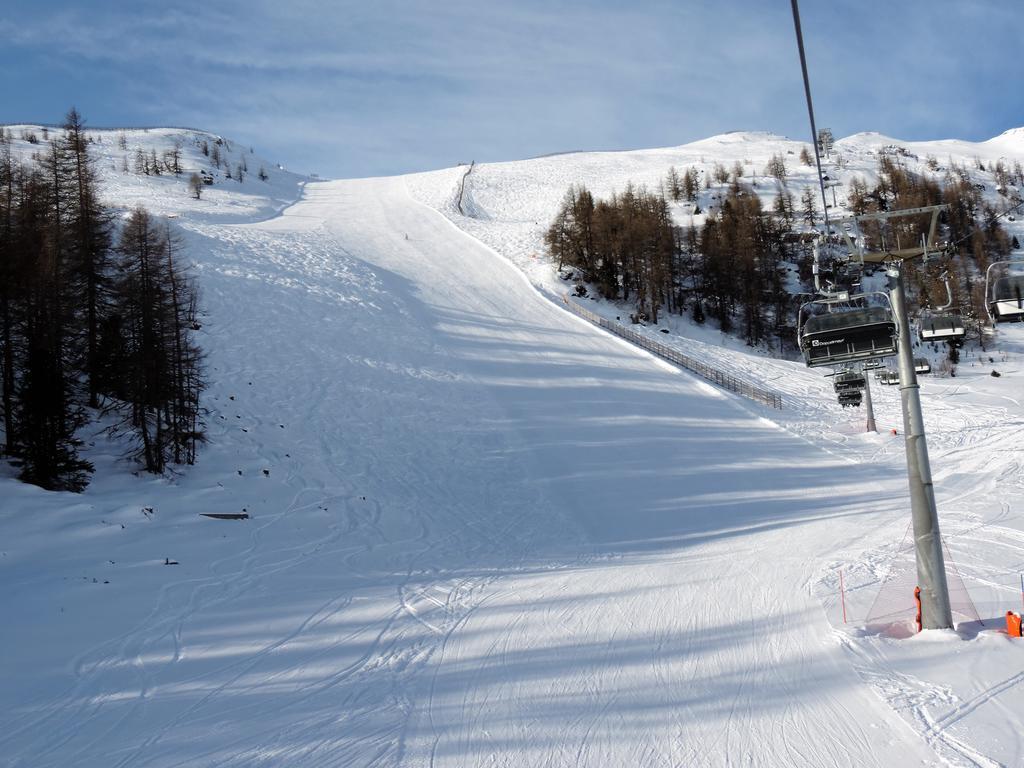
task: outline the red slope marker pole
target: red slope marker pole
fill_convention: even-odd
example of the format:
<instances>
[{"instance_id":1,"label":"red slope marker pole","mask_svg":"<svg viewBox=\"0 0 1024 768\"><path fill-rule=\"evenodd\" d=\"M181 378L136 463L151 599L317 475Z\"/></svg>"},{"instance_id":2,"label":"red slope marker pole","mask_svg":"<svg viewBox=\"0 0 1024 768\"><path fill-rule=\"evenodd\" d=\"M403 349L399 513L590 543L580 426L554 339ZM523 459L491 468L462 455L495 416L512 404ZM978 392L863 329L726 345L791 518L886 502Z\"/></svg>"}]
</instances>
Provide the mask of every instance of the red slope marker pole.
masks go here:
<instances>
[{"instance_id":1,"label":"red slope marker pole","mask_svg":"<svg viewBox=\"0 0 1024 768\"><path fill-rule=\"evenodd\" d=\"M845 602L845 595L843 575L842 569L839 571L841 600L843 614L844 626L847 622L847 614ZM1024 587L1024 575L1022 575L1022 587Z\"/></svg>"}]
</instances>

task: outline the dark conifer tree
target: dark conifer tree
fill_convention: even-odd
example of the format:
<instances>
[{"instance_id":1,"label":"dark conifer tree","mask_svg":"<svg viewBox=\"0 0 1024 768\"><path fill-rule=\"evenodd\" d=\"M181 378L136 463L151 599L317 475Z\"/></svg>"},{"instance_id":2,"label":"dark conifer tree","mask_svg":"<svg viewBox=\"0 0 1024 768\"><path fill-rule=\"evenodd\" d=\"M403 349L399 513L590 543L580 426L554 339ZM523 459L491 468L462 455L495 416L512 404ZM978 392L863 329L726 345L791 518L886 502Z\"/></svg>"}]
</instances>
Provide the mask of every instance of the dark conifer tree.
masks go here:
<instances>
[{"instance_id":1,"label":"dark conifer tree","mask_svg":"<svg viewBox=\"0 0 1024 768\"><path fill-rule=\"evenodd\" d=\"M89 154L84 131L84 122L73 107L66 116L64 124L65 134L58 147L66 157L65 164L73 175L71 180L72 192L67 206L71 241L71 260L74 278L81 283L85 317L85 360L83 366L87 381L89 407L98 407L97 364L97 350L100 320L106 299L109 253L111 242L109 217L99 200L94 164Z\"/></svg>"},{"instance_id":2,"label":"dark conifer tree","mask_svg":"<svg viewBox=\"0 0 1024 768\"><path fill-rule=\"evenodd\" d=\"M128 414L128 423L137 430L141 446L139 455L148 470L161 472L169 462L192 463L203 434L198 400L203 387L201 354L191 335L196 323L197 292L193 281L179 263L180 246L166 224L157 224L141 209L129 218L121 238L118 263L111 258L111 219L98 200L96 179L81 118L73 108L67 115L62 135L54 138L35 157L34 166L23 166L12 158L6 132L0 135L0 426L0 449L20 467L22 479L48 489L77 491L85 487L92 465L80 458L77 433L89 417L85 405L101 403ZM137 156L148 165L155 165L140 151Z\"/></svg>"},{"instance_id":3,"label":"dark conifer tree","mask_svg":"<svg viewBox=\"0 0 1024 768\"><path fill-rule=\"evenodd\" d=\"M44 160L44 169L24 175L17 225L19 231L16 245L24 260L20 321L22 352L14 385L15 437L22 466L21 479L48 489L81 490L86 484L91 465L77 456L80 444L75 432L86 422L76 386L73 326L77 295L70 277L71 272L66 250L69 240L65 218L62 160L58 147L54 142Z\"/></svg>"},{"instance_id":4,"label":"dark conifer tree","mask_svg":"<svg viewBox=\"0 0 1024 768\"><path fill-rule=\"evenodd\" d=\"M197 442L203 441L199 409L199 396L202 389L201 354L191 338L191 329L195 323L196 291L194 284L181 269L177 260L179 245L166 224L160 225L143 208L137 208L127 220L118 245L119 260L115 307L103 345L113 360L123 354L125 375L117 380L116 397L128 401L127 421L138 437L138 456L148 471L162 473L168 463L194 463Z\"/></svg>"},{"instance_id":5,"label":"dark conifer tree","mask_svg":"<svg viewBox=\"0 0 1024 768\"><path fill-rule=\"evenodd\" d=\"M682 185L683 193L687 201L692 202L696 202L700 185L698 173L693 169L688 167L684 173L682 181Z\"/></svg>"},{"instance_id":6,"label":"dark conifer tree","mask_svg":"<svg viewBox=\"0 0 1024 768\"><path fill-rule=\"evenodd\" d=\"M19 286L18 252L14 245L15 185L16 166L11 155L10 142L4 131L0 136L0 394L2 398L2 409L4 440L0 454L16 454L13 398L15 367L14 343L15 339L15 312L20 293Z\"/></svg>"}]
</instances>

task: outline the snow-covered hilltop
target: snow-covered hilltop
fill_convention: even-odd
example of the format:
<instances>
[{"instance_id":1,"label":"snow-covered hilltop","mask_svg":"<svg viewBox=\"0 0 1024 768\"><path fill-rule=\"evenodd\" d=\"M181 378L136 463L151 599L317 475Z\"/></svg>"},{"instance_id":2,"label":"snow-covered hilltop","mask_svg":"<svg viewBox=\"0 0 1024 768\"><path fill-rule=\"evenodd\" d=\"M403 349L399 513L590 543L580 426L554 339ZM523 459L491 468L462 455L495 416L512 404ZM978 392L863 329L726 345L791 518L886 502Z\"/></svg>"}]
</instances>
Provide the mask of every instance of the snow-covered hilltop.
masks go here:
<instances>
[{"instance_id":1,"label":"snow-covered hilltop","mask_svg":"<svg viewBox=\"0 0 1024 768\"><path fill-rule=\"evenodd\" d=\"M176 128L117 129L92 129L87 126L85 133L90 143L91 154L97 161L105 202L115 207L130 208L141 204L154 214L163 216L245 221L273 216L296 200L308 177L288 171L278 163L261 156L252 148L205 131ZM49 137L60 135L61 128L14 124L3 126L11 138L12 153L19 159L28 160L43 148ZM188 184L192 172L206 178L200 200L195 201ZM177 175L169 169L170 154L176 150L179 154Z\"/></svg>"},{"instance_id":2,"label":"snow-covered hilltop","mask_svg":"<svg viewBox=\"0 0 1024 768\"><path fill-rule=\"evenodd\" d=\"M757 193L768 211L783 186L765 170L774 155L784 158L787 172L785 187L797 201L808 186L817 190L816 168L800 161L801 150L812 150L809 142L768 133L737 131L670 148L617 152L578 152L519 161L475 165L464 183L461 214L458 205L464 167L409 177L410 189L416 198L443 212L458 225L528 271L535 282L557 288L544 261L543 236L570 185L584 185L599 199L621 192L630 184L657 190L664 184L668 168L695 168L703 185L719 167L729 171L738 163L742 168L742 181ZM952 165L965 166L974 182L984 186L983 197L999 211L1009 204L1011 197L998 193L994 166L1001 161L1008 171L1024 162L1024 128L1016 128L981 143L953 140L907 142L877 133L861 133L836 141L833 150L824 161L830 185L827 193L832 217L851 215L846 203L852 181L859 179L871 184L877 183L880 154L898 151L901 164L912 172L940 180ZM712 182L711 188L702 189L696 204L683 202L673 205L673 216L681 226L701 226L724 198L728 184ZM1004 224L1024 242L1024 215ZM1024 193L1024 184L1015 190Z\"/></svg>"},{"instance_id":3,"label":"snow-covered hilltop","mask_svg":"<svg viewBox=\"0 0 1024 768\"><path fill-rule=\"evenodd\" d=\"M168 477L133 476L106 435L83 434L98 471L83 494L48 493L0 475L0 612L7 618L0 664L0 763L13 766L336 765L997 765L1024 760L1024 702L1018 690L1020 644L998 631L1003 613L1018 606L1024 482L1020 459L1024 328L1002 329L992 349L966 351L956 378L921 378L939 511L946 543L983 622L901 639L898 627L865 622L879 593L899 610L912 600L904 581L908 508L899 397L891 386L874 389L881 434L864 435L860 413L840 409L823 374L674 317L645 332L784 393L781 413L740 400L583 322L560 306L565 289L543 251L541 238L569 185L583 183L602 196L632 183L656 188L670 168L741 165L767 201L780 187L762 171L773 154L785 157L790 187L814 184L813 170L798 161L802 143L767 134L733 133L670 149L562 155L393 178L319 182L289 174L225 140L231 174L246 157L243 181L213 172L208 133L153 129L94 132L108 202L173 216L199 272L205 312L200 338L208 356L208 444L195 466ZM838 140L829 173L845 185L872 170L882 148L903 146L908 166L985 163L971 174L997 204L990 163L1024 159L1011 132L988 142L907 143L869 134ZM182 176L134 173L135 149L159 157L180 143ZM197 200L189 195L188 174L205 170L215 178ZM14 129L15 150L28 156L37 149ZM712 185L696 203L710 211L720 191ZM681 202L672 211L680 223L699 218Z\"/></svg>"}]
</instances>

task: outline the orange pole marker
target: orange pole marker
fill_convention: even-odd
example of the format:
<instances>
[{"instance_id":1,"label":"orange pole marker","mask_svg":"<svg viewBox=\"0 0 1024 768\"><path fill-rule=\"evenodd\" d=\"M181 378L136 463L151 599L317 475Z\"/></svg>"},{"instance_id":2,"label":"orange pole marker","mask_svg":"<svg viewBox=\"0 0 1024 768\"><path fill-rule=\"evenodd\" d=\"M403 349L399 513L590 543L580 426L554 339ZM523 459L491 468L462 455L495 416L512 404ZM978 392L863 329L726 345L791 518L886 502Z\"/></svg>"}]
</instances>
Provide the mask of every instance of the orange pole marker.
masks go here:
<instances>
[{"instance_id":1,"label":"orange pole marker","mask_svg":"<svg viewBox=\"0 0 1024 768\"><path fill-rule=\"evenodd\" d=\"M1006 617L1007 633L1012 637L1022 637L1022 618L1020 614L1017 614L1012 611L1007 611Z\"/></svg>"},{"instance_id":2,"label":"orange pole marker","mask_svg":"<svg viewBox=\"0 0 1024 768\"><path fill-rule=\"evenodd\" d=\"M920 632L923 626L922 617L922 603L920 595L921 591L920 587L916 585L914 592L914 597L916 605L916 613L915 622L917 627L917 631Z\"/></svg>"}]
</instances>

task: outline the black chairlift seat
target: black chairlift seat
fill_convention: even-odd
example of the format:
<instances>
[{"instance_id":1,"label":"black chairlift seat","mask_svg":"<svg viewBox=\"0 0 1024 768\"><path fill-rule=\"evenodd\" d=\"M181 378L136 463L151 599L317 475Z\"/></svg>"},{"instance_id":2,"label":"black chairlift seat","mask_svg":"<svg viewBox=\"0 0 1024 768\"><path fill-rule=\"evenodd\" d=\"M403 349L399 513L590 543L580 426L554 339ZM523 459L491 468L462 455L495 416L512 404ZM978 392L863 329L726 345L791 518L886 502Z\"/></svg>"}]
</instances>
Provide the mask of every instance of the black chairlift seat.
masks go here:
<instances>
[{"instance_id":1,"label":"black chairlift seat","mask_svg":"<svg viewBox=\"0 0 1024 768\"><path fill-rule=\"evenodd\" d=\"M882 384L889 385L896 385L900 383L900 376L897 371L885 370L880 375L879 379Z\"/></svg>"},{"instance_id":2,"label":"black chairlift seat","mask_svg":"<svg viewBox=\"0 0 1024 768\"><path fill-rule=\"evenodd\" d=\"M915 358L914 360L915 372L919 374L926 374L931 373L931 367L929 361L925 358Z\"/></svg>"},{"instance_id":3,"label":"black chairlift seat","mask_svg":"<svg viewBox=\"0 0 1024 768\"><path fill-rule=\"evenodd\" d=\"M838 402L844 407L860 407L862 400L862 396L860 390L841 391L838 395Z\"/></svg>"},{"instance_id":4,"label":"black chairlift seat","mask_svg":"<svg viewBox=\"0 0 1024 768\"><path fill-rule=\"evenodd\" d=\"M919 337L921 341L962 341L966 335L966 329L962 318L959 314L951 313L941 314L924 314L919 321Z\"/></svg>"},{"instance_id":5,"label":"black chairlift seat","mask_svg":"<svg viewBox=\"0 0 1024 768\"><path fill-rule=\"evenodd\" d=\"M883 366L882 362L879 359L869 360L870 361L865 362L863 366L864 370L872 370L881 369Z\"/></svg>"},{"instance_id":6,"label":"black chairlift seat","mask_svg":"<svg viewBox=\"0 0 1024 768\"><path fill-rule=\"evenodd\" d=\"M844 371L836 375L833 381L835 392L842 393L852 391L858 391L865 387L865 379L863 374L855 371Z\"/></svg>"},{"instance_id":7,"label":"black chairlift seat","mask_svg":"<svg viewBox=\"0 0 1024 768\"><path fill-rule=\"evenodd\" d=\"M800 344L808 367L833 366L844 363L894 355L897 351L897 336L896 325L887 309L878 307L839 310L809 317L801 330Z\"/></svg>"},{"instance_id":8,"label":"black chairlift seat","mask_svg":"<svg viewBox=\"0 0 1024 768\"><path fill-rule=\"evenodd\" d=\"M1024 319L1024 275L1002 277L994 283L993 299L990 303L990 311L997 322L1006 322Z\"/></svg>"}]
</instances>

